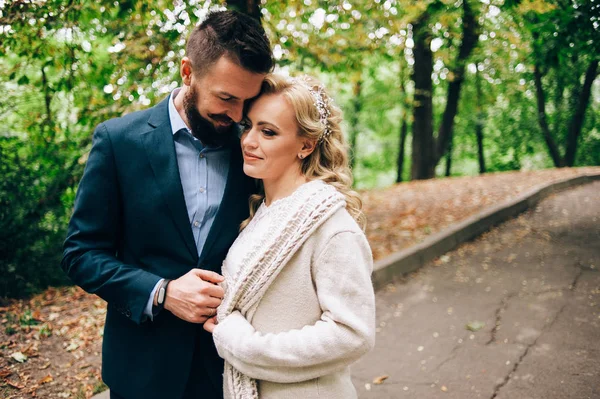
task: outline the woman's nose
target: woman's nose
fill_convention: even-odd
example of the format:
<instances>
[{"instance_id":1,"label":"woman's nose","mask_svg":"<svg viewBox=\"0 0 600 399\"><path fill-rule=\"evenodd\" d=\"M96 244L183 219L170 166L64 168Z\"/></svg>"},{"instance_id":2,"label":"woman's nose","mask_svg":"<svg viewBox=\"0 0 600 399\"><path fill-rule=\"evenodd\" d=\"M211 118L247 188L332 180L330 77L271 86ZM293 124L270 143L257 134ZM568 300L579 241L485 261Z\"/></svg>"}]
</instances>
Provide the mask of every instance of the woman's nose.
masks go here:
<instances>
[{"instance_id":1,"label":"woman's nose","mask_svg":"<svg viewBox=\"0 0 600 399\"><path fill-rule=\"evenodd\" d=\"M254 128L250 128L243 133L241 137L241 142L243 147L256 147L256 133Z\"/></svg>"}]
</instances>

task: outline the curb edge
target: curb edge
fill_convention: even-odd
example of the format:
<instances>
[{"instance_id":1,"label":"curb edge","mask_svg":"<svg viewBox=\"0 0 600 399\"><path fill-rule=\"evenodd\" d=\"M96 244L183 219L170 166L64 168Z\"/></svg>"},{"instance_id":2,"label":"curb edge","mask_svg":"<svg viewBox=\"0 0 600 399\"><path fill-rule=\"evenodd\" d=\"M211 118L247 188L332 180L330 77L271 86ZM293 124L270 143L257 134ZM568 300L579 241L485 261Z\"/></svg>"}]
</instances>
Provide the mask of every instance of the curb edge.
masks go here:
<instances>
[{"instance_id":1,"label":"curb edge","mask_svg":"<svg viewBox=\"0 0 600 399\"><path fill-rule=\"evenodd\" d=\"M574 177L568 178L551 183L541 187L534 188L516 197L494 206L487 208L428 237L421 242L387 256L375 262L372 274L373 287L378 290L411 272L420 268L430 261L452 250L465 242L472 240L493 227L506 221L535 206L542 200L554 193L595 181L600 179L600 174L584 174Z\"/></svg>"}]
</instances>

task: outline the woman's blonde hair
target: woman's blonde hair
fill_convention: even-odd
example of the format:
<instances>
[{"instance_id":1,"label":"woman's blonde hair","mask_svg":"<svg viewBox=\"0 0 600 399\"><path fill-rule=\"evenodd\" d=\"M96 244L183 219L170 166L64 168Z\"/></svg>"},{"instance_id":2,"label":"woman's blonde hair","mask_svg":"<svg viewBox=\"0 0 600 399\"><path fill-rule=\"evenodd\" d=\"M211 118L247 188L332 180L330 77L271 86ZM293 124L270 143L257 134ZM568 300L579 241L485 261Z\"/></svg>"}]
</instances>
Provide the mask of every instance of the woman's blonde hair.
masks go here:
<instances>
[{"instance_id":1,"label":"woman's blonde hair","mask_svg":"<svg viewBox=\"0 0 600 399\"><path fill-rule=\"evenodd\" d=\"M362 202L358 194L352 190L352 174L349 166L348 149L341 129L342 112L329 96L319 81L312 77L306 75L291 79L281 75L271 74L265 78L261 90L261 95L276 94L282 94L292 106L295 113L299 136L314 140L316 144L314 151L308 156L302 160L301 171L308 180L321 180L333 186L345 196L347 210L364 231L366 224L366 218L362 210ZM245 228L252 218L264 199L264 193L261 187L261 193L250 196L250 217L242 223L241 228ZM327 107L319 111L317 104ZM322 102L316 101L320 98Z\"/></svg>"}]
</instances>

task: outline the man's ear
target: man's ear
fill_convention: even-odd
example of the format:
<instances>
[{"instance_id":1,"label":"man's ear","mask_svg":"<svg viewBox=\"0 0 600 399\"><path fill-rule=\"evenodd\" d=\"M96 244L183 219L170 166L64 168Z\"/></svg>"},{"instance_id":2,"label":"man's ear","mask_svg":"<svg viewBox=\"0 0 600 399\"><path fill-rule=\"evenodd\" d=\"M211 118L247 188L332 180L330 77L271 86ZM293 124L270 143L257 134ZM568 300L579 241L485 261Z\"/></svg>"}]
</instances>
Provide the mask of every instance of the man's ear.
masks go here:
<instances>
[{"instance_id":1,"label":"man's ear","mask_svg":"<svg viewBox=\"0 0 600 399\"><path fill-rule=\"evenodd\" d=\"M181 61L180 70L180 76L181 74L183 84L187 86L190 86L192 82L192 77L193 73L191 60L187 57L183 57Z\"/></svg>"}]
</instances>

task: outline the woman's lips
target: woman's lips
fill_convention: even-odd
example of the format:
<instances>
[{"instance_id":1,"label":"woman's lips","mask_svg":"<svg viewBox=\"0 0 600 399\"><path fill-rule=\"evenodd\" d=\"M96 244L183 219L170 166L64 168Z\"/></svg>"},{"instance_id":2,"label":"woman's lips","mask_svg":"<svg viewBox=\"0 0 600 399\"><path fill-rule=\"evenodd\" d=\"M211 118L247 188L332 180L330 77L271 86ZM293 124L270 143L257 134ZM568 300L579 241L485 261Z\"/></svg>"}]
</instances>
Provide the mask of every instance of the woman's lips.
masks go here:
<instances>
[{"instance_id":1,"label":"woman's lips","mask_svg":"<svg viewBox=\"0 0 600 399\"><path fill-rule=\"evenodd\" d=\"M245 152L244 153L244 159L250 161L254 160L258 160L263 159L251 153Z\"/></svg>"}]
</instances>

